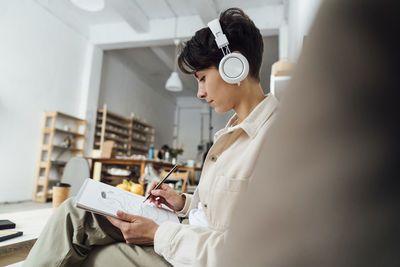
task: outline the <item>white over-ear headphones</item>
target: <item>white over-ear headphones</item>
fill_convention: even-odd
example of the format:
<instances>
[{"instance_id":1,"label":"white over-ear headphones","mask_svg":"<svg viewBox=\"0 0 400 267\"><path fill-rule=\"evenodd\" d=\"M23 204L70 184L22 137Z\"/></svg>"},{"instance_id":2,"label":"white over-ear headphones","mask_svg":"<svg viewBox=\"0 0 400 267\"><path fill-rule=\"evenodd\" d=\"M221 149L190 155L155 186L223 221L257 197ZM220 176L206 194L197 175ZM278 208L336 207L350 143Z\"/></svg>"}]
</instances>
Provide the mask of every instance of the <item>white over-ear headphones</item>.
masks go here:
<instances>
[{"instance_id":1,"label":"white over-ear headphones","mask_svg":"<svg viewBox=\"0 0 400 267\"><path fill-rule=\"evenodd\" d=\"M222 31L222 29L218 19L214 19L208 23L208 26L212 32L215 37L216 44L222 51L224 55L219 64L219 72L221 76L224 81L230 84L238 84L246 78L248 74L249 68L249 64L246 58L242 54L238 53L231 53L228 46L229 44L225 34Z\"/></svg>"}]
</instances>

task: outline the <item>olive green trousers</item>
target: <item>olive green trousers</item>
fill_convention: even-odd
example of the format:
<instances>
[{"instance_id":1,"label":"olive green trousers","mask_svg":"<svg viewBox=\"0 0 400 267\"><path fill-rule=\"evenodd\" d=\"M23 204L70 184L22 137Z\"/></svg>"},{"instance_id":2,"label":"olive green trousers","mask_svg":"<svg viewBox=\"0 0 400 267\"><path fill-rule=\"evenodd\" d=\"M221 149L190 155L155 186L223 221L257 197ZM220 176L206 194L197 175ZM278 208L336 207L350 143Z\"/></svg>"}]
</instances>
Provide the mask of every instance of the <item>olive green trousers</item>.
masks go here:
<instances>
[{"instance_id":1,"label":"olive green trousers","mask_svg":"<svg viewBox=\"0 0 400 267\"><path fill-rule=\"evenodd\" d=\"M172 266L165 259L154 252L153 246L143 246L126 244L124 239L120 230L112 225L104 216L94 214L74 207L72 197L57 208L52 216L49 220L29 254L23 265L25 267L39 267L82 266Z\"/></svg>"}]
</instances>

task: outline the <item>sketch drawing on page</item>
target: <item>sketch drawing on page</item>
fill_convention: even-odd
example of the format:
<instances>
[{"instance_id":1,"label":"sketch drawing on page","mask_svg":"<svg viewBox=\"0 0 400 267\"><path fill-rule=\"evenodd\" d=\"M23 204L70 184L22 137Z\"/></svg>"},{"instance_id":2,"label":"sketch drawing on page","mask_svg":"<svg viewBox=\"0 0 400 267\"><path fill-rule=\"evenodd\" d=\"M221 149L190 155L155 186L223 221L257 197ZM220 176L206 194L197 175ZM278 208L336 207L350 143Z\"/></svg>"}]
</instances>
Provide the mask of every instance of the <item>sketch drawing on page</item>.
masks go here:
<instances>
[{"instance_id":1,"label":"sketch drawing on page","mask_svg":"<svg viewBox=\"0 0 400 267\"><path fill-rule=\"evenodd\" d=\"M120 210L126 213L144 217L154 220L158 225L166 221L171 221L179 223L178 216L168 208L157 208L153 203L143 202L144 198L143 196L137 195L109 185L87 178L81 188L75 200L75 206L98 214L116 217L117 210Z\"/></svg>"},{"instance_id":2,"label":"sketch drawing on page","mask_svg":"<svg viewBox=\"0 0 400 267\"><path fill-rule=\"evenodd\" d=\"M156 222L161 222L165 221L169 219L169 214L157 209L153 204L143 203L137 200L134 195L123 194L125 195L118 194L110 190L104 191L99 188L101 193L99 197L99 202L111 208L123 211L123 212L139 216L150 218Z\"/></svg>"}]
</instances>

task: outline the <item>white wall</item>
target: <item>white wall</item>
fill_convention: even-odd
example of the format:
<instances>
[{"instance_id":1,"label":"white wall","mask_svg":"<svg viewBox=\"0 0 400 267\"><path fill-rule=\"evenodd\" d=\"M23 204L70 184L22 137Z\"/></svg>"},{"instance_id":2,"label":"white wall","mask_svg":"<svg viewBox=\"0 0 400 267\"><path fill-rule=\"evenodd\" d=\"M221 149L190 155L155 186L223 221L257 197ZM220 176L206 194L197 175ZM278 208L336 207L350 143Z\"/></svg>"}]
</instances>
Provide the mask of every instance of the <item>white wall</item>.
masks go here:
<instances>
[{"instance_id":1,"label":"white wall","mask_svg":"<svg viewBox=\"0 0 400 267\"><path fill-rule=\"evenodd\" d=\"M0 137L0 167L1 171L0 180L0 203L32 199L34 180L38 162L43 110L56 110L78 116L82 97L82 70L85 64L84 60L89 46L87 41L35 3L34 1L14 0L1 0L0 5L0 119L1 126Z\"/></svg>"},{"instance_id":2,"label":"white wall","mask_svg":"<svg viewBox=\"0 0 400 267\"><path fill-rule=\"evenodd\" d=\"M80 108L80 113L81 117L86 119L87 123L86 135L85 144L85 155L91 155L93 148L96 120L100 90L101 77L103 57L103 50L91 44L86 54L85 64L85 68L83 70L83 77L82 82L83 86L81 103Z\"/></svg>"},{"instance_id":3,"label":"white wall","mask_svg":"<svg viewBox=\"0 0 400 267\"><path fill-rule=\"evenodd\" d=\"M269 36L263 38L264 45L263 60L260 72L261 86L265 94L269 92L270 90L270 80L271 70L272 64L279 60L279 56L280 50L279 43L280 39L279 36Z\"/></svg>"},{"instance_id":4,"label":"white wall","mask_svg":"<svg viewBox=\"0 0 400 267\"><path fill-rule=\"evenodd\" d=\"M161 94L155 90L147 86L133 70L129 67L129 63L117 53L111 51L104 54L101 87L99 101L99 108L105 103L108 109L119 114L129 116L132 112L155 127L156 131L155 138L155 148L158 149L164 144L171 144L173 132L174 116L176 104L174 99Z\"/></svg>"},{"instance_id":5,"label":"white wall","mask_svg":"<svg viewBox=\"0 0 400 267\"><path fill-rule=\"evenodd\" d=\"M289 8L288 21L288 53L291 58L297 59L301 51L303 43L304 35L305 37L308 33L311 25L314 20L316 14L323 0L290 0Z\"/></svg>"}]
</instances>

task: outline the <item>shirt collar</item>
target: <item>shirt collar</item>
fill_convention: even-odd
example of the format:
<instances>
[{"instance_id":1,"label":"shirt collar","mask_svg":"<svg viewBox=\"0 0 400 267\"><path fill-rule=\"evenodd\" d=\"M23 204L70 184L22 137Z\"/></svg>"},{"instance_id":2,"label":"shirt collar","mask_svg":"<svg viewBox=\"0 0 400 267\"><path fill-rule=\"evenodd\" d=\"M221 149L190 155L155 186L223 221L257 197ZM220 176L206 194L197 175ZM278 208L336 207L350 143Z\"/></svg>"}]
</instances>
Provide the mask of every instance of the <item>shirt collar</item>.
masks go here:
<instances>
[{"instance_id":1,"label":"shirt collar","mask_svg":"<svg viewBox=\"0 0 400 267\"><path fill-rule=\"evenodd\" d=\"M235 131L240 128L243 129L250 138L254 138L257 134L262 125L269 119L272 114L277 108L279 103L275 96L269 93L264 100L260 102L244 120L239 124L232 126L236 121L237 119L237 114L234 114L228 122L226 126L214 135L214 140L216 140L223 134Z\"/></svg>"}]
</instances>

